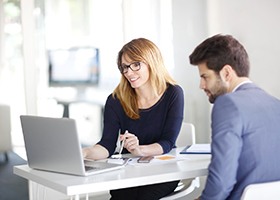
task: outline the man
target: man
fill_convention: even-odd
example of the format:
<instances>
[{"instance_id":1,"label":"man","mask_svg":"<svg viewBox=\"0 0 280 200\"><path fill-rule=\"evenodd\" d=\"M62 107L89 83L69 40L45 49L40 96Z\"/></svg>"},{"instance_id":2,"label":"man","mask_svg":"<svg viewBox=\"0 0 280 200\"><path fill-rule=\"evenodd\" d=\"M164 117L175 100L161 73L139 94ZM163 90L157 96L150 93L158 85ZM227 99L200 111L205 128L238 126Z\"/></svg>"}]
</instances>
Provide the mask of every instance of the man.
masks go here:
<instances>
[{"instance_id":1,"label":"man","mask_svg":"<svg viewBox=\"0 0 280 200\"><path fill-rule=\"evenodd\" d=\"M280 180L280 141L280 101L268 94L250 81L249 76L249 60L247 52L244 48L236 39L229 35L221 35L219 34L207 39L197 46L189 58L192 65L197 65L201 79L200 82L200 88L204 90L210 102L214 104L211 117L212 140L211 144L212 156L205 188L201 195L200 199L205 200L222 200L226 199L235 200L239 200L245 187L250 184Z\"/></svg>"}]
</instances>

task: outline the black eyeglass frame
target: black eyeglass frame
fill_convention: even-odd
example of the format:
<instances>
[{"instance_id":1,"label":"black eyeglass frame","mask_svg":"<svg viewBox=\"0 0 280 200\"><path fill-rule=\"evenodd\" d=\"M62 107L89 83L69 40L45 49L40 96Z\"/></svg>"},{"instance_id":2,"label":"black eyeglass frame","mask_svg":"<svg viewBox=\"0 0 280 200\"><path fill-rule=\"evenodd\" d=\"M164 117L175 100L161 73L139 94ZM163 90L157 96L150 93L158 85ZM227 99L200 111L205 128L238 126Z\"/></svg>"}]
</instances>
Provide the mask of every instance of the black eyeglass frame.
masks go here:
<instances>
[{"instance_id":1,"label":"black eyeglass frame","mask_svg":"<svg viewBox=\"0 0 280 200\"><path fill-rule=\"evenodd\" d=\"M128 65L123 64L120 66L118 66L119 69L122 74L124 74L128 72L128 68L129 68L133 71L139 71L141 68L141 62L137 61L138 62L134 62ZM135 67L131 67L131 66L135 65Z\"/></svg>"}]
</instances>

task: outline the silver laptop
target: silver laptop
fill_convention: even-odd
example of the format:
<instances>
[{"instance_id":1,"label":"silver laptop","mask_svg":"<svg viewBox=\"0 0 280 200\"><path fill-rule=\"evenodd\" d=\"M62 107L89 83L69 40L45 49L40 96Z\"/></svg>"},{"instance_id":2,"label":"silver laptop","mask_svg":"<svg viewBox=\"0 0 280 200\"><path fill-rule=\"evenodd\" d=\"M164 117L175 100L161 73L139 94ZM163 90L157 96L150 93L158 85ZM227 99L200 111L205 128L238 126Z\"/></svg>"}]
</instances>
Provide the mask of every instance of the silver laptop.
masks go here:
<instances>
[{"instance_id":1,"label":"silver laptop","mask_svg":"<svg viewBox=\"0 0 280 200\"><path fill-rule=\"evenodd\" d=\"M123 168L125 164L120 164L103 162L85 161L83 160L81 144L80 143L78 137L75 120L67 118L55 118L35 116L25 115L20 116L27 157L27 161L30 168L55 172L77 175L86 176Z\"/></svg>"}]
</instances>

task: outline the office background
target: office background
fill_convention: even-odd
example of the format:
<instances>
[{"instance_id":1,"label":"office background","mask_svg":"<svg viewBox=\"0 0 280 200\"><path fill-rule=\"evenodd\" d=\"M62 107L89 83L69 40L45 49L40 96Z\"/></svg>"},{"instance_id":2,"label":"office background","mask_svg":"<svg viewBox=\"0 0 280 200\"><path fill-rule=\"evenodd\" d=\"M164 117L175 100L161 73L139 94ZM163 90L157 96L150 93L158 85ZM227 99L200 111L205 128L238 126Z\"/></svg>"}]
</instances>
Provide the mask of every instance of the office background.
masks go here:
<instances>
[{"instance_id":1,"label":"office background","mask_svg":"<svg viewBox=\"0 0 280 200\"><path fill-rule=\"evenodd\" d=\"M209 1L201 0L85 0L81 1L59 0L21 0L16 1L6 0L0 0L0 102L11 105L12 117L12 138L15 145L23 144L19 120L19 114L29 114L55 116L62 116L62 108L52 99L56 95L71 96L76 92L69 88L49 88L47 78L48 78L46 50L81 45L88 45L100 48L100 88L106 90L113 90L119 79L119 74L116 64L116 55L123 44L136 37L145 37L155 42L161 49L168 68L180 85L184 88L185 96L185 121L193 123L196 128L197 142L210 142L210 117L211 107L205 94L199 88L199 78L197 68L189 64L188 57L197 44L208 37L217 33L232 34L244 45L248 52L251 62L251 79L257 84L276 97L280 98L280 92L278 88L278 56L280 52L280 28L278 24L280 17L280 2L276 0L237 0L233 1L213 0ZM92 116L94 123L98 123L97 115L98 109L93 108L89 109L86 104L72 110L87 110L87 114Z\"/></svg>"}]
</instances>

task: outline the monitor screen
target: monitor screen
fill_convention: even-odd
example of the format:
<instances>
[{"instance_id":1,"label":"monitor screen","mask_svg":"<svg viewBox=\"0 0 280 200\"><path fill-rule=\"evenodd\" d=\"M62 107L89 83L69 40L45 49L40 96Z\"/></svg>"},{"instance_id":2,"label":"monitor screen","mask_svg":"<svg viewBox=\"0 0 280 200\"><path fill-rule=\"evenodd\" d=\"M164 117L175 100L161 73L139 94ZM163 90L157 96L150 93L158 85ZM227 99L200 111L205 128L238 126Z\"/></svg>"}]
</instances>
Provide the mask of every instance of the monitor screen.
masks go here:
<instances>
[{"instance_id":1,"label":"monitor screen","mask_svg":"<svg viewBox=\"0 0 280 200\"><path fill-rule=\"evenodd\" d=\"M99 49L92 47L76 47L68 49L62 49L50 50L48 51L49 63L49 85L52 86L64 87L65 86L78 86L97 85L99 80Z\"/></svg>"}]
</instances>

